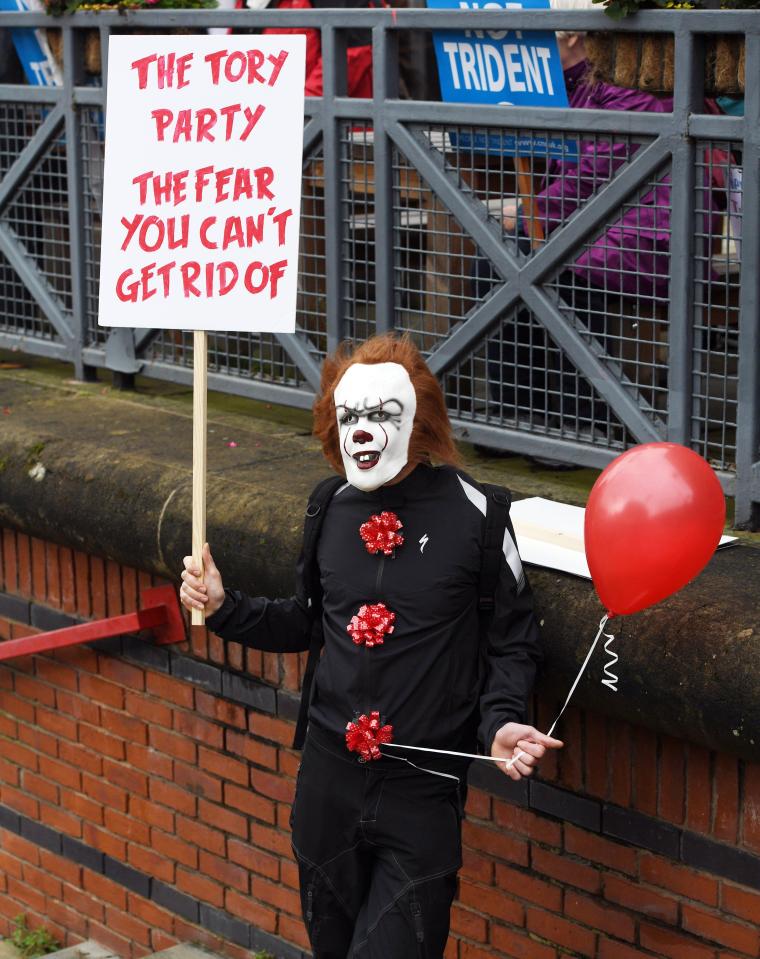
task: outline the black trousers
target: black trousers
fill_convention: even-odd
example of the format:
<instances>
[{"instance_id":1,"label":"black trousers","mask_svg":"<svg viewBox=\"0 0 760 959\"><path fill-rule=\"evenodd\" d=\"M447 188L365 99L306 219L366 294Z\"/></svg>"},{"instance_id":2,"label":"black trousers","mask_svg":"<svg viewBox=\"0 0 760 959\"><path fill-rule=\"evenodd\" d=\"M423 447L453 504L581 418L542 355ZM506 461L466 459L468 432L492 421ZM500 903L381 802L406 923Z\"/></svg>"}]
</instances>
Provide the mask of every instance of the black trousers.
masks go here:
<instances>
[{"instance_id":1,"label":"black trousers","mask_svg":"<svg viewBox=\"0 0 760 959\"><path fill-rule=\"evenodd\" d=\"M302 909L315 959L442 959L448 936L450 908L456 892L456 874L461 865L461 825L464 794L455 780L417 771L401 760L386 759L361 764L355 755L329 748L324 735L317 736L311 728L299 770L291 820L293 850L298 861Z\"/></svg>"}]
</instances>

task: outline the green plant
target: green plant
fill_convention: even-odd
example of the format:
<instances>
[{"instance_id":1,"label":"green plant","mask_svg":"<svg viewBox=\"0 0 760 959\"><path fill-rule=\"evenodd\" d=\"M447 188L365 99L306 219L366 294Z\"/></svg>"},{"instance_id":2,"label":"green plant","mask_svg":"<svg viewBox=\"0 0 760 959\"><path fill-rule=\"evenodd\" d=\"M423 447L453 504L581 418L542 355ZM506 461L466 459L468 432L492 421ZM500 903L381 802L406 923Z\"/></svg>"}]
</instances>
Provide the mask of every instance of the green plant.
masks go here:
<instances>
[{"instance_id":1,"label":"green plant","mask_svg":"<svg viewBox=\"0 0 760 959\"><path fill-rule=\"evenodd\" d=\"M82 11L115 11L122 13L132 10L143 9L193 9L214 8L218 6L217 0L43 0L46 12L55 16Z\"/></svg>"},{"instance_id":2,"label":"green plant","mask_svg":"<svg viewBox=\"0 0 760 959\"><path fill-rule=\"evenodd\" d=\"M254 959L276 959L269 951L263 950L265 951L258 951L253 954Z\"/></svg>"},{"instance_id":3,"label":"green plant","mask_svg":"<svg viewBox=\"0 0 760 959\"><path fill-rule=\"evenodd\" d=\"M42 956L61 948L61 943L46 930L41 927L35 930L28 928L26 914L18 914L13 921L14 928L11 938L12 943L20 950L24 959L34 959L34 957Z\"/></svg>"},{"instance_id":4,"label":"green plant","mask_svg":"<svg viewBox=\"0 0 760 959\"><path fill-rule=\"evenodd\" d=\"M593 0L593 3L603 5L604 11L611 19L618 20L633 15L640 10L652 9L689 10L707 8L716 5L708 0ZM760 0L721 0L720 9L760 9Z\"/></svg>"}]
</instances>

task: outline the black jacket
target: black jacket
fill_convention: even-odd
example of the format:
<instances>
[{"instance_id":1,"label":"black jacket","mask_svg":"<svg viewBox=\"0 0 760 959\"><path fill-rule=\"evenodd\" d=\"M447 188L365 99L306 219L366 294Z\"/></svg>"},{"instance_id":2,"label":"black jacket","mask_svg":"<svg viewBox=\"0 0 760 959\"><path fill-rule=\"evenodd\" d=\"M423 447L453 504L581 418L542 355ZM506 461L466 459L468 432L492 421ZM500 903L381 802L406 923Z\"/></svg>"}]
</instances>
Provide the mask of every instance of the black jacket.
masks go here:
<instances>
[{"instance_id":1,"label":"black jacket","mask_svg":"<svg viewBox=\"0 0 760 959\"><path fill-rule=\"evenodd\" d=\"M494 610L484 643L479 638L478 588L485 520L485 497L475 480L452 468L420 465L402 482L366 494L347 484L334 494L323 521L317 554L323 592L324 650L316 675L309 721L337 737L344 735L347 723L363 713L379 709L382 722L392 724L394 742L473 752L477 736L488 752L496 730L507 721L523 721L541 654L538 628L533 614L531 593L517 553L510 522L506 534ZM206 623L220 637L267 651L292 652L308 650L312 624L301 560L298 567L298 593L289 599L252 598L238 591L227 590L223 606ZM356 646L345 628L363 604L382 602L396 614L393 633L374 647ZM368 554L358 532L362 523L383 510L395 511L403 526L404 543L390 556ZM412 758L426 755L397 751Z\"/></svg>"}]
</instances>

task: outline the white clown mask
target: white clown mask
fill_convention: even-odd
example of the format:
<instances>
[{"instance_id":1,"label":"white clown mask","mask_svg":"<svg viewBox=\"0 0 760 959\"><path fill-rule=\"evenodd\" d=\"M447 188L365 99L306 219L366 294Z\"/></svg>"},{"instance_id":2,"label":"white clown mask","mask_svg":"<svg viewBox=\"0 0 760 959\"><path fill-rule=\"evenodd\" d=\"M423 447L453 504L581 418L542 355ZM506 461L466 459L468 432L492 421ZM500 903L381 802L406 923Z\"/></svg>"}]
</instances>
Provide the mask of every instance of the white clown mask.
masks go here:
<instances>
[{"instance_id":1,"label":"white clown mask","mask_svg":"<svg viewBox=\"0 0 760 959\"><path fill-rule=\"evenodd\" d=\"M355 487L366 492L373 491L396 477L408 462L409 445L416 409L416 394L408 372L398 363L387 362L374 364L355 363L348 367L333 393L338 422L341 449L347 480Z\"/></svg>"}]
</instances>

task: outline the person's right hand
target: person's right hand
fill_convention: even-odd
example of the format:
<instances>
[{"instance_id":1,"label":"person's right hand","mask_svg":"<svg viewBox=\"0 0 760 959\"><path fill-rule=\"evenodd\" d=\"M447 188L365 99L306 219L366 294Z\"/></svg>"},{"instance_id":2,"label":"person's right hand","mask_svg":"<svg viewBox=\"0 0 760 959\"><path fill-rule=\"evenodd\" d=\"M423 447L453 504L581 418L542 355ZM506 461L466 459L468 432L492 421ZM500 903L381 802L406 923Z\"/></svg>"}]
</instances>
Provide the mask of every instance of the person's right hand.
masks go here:
<instances>
[{"instance_id":1,"label":"person's right hand","mask_svg":"<svg viewBox=\"0 0 760 959\"><path fill-rule=\"evenodd\" d=\"M181 574L183 583L180 589L180 599L182 604L187 610L198 609L204 609L206 616L210 616L220 608L224 600L225 596L221 575L215 564L210 552L209 544L205 543L203 548L202 555L205 573L203 581L201 577L201 572L192 556L185 556L183 560L184 568Z\"/></svg>"},{"instance_id":2,"label":"person's right hand","mask_svg":"<svg viewBox=\"0 0 760 959\"><path fill-rule=\"evenodd\" d=\"M515 228L517 217L517 210L518 204L516 200L505 201L502 210L502 217L503 227L506 232L512 232Z\"/></svg>"}]
</instances>

